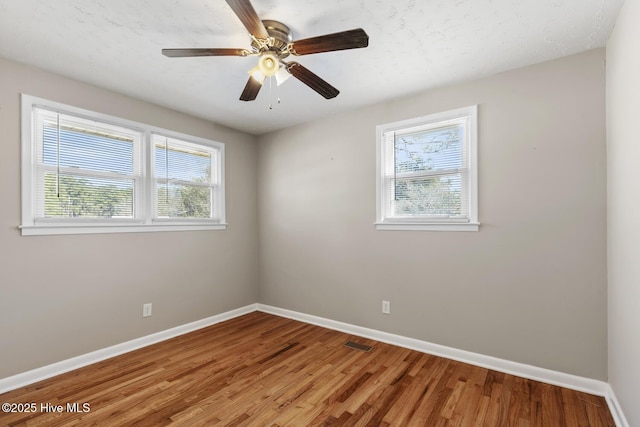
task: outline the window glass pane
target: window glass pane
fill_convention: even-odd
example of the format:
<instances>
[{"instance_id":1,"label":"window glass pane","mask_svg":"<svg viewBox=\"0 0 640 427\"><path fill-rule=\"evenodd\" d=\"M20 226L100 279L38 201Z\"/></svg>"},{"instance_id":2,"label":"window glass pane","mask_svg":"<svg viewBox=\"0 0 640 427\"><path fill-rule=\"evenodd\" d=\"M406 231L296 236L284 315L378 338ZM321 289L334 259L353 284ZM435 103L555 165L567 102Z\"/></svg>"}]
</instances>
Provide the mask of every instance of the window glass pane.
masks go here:
<instances>
[{"instance_id":1,"label":"window glass pane","mask_svg":"<svg viewBox=\"0 0 640 427\"><path fill-rule=\"evenodd\" d=\"M160 218L213 218L213 179L212 166L215 162L216 150L161 135L154 135L154 175L156 179L156 216Z\"/></svg>"},{"instance_id":2,"label":"window glass pane","mask_svg":"<svg viewBox=\"0 0 640 427\"><path fill-rule=\"evenodd\" d=\"M211 218L212 207L211 188L207 186L185 185L180 185L171 183L157 184L157 216L163 218Z\"/></svg>"},{"instance_id":3,"label":"window glass pane","mask_svg":"<svg viewBox=\"0 0 640 427\"><path fill-rule=\"evenodd\" d=\"M188 181L202 183L211 183L211 175L212 153L208 151L180 144L169 138L165 141L164 137L156 136L155 141L155 177L173 180Z\"/></svg>"},{"instance_id":4,"label":"window glass pane","mask_svg":"<svg viewBox=\"0 0 640 427\"><path fill-rule=\"evenodd\" d=\"M96 178L64 174L58 175L52 172L46 172L44 176L44 218L74 218L78 217L91 218L134 218L134 182L130 179L112 179Z\"/></svg>"},{"instance_id":5,"label":"window glass pane","mask_svg":"<svg viewBox=\"0 0 640 427\"><path fill-rule=\"evenodd\" d=\"M45 117L53 113L45 112L42 129L42 161L44 165L56 166L65 167L71 167L94 171L101 171L129 175L134 175L134 141L133 137L114 130L102 128L84 123L75 122L62 114L60 118L60 130L58 142L58 126L56 118Z\"/></svg>"},{"instance_id":6,"label":"window glass pane","mask_svg":"<svg viewBox=\"0 0 640 427\"><path fill-rule=\"evenodd\" d=\"M396 135L395 142L395 170L396 174L426 171L434 171L462 168L462 144L464 127L460 125L447 127L420 131L406 134Z\"/></svg>"},{"instance_id":7,"label":"window glass pane","mask_svg":"<svg viewBox=\"0 0 640 427\"><path fill-rule=\"evenodd\" d=\"M462 180L460 174L454 174L422 178L407 178L395 180L395 197L392 202L393 216L461 216L462 212Z\"/></svg>"}]
</instances>

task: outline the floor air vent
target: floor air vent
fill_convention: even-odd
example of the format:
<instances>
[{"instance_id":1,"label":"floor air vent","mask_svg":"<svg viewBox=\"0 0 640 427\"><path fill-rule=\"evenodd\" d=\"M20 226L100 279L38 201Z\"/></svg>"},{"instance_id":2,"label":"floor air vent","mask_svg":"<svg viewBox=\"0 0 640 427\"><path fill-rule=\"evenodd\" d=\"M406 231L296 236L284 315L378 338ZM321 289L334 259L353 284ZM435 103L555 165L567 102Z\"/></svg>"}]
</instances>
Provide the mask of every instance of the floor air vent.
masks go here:
<instances>
[{"instance_id":1,"label":"floor air vent","mask_svg":"<svg viewBox=\"0 0 640 427\"><path fill-rule=\"evenodd\" d=\"M361 351L367 352L371 351L373 347L351 341L347 341L344 345L344 346Z\"/></svg>"}]
</instances>

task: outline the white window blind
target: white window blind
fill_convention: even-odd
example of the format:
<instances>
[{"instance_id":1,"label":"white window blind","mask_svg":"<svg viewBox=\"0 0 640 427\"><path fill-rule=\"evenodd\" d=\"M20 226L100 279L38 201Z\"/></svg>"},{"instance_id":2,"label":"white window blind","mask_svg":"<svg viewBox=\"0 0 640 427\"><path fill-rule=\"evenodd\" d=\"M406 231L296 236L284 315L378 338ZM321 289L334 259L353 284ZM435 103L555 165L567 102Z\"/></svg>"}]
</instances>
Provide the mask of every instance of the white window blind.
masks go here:
<instances>
[{"instance_id":1,"label":"white window blind","mask_svg":"<svg viewBox=\"0 0 640 427\"><path fill-rule=\"evenodd\" d=\"M392 224L397 225L408 224L412 226L437 224L445 229L447 224L477 224L475 121L475 106L462 109L385 125L378 127L378 225Z\"/></svg>"}]
</instances>

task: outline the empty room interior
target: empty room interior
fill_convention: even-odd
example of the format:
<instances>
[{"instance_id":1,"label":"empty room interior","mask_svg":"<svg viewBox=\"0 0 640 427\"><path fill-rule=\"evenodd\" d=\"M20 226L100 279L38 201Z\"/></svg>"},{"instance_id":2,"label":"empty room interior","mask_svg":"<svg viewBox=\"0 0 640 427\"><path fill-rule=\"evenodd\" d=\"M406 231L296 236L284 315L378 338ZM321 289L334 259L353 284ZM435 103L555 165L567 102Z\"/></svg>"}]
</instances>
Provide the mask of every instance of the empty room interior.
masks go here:
<instances>
[{"instance_id":1,"label":"empty room interior","mask_svg":"<svg viewBox=\"0 0 640 427\"><path fill-rule=\"evenodd\" d=\"M0 0L0 404L0 425L246 425L251 426L382 425L591 425L640 426L640 197L636 177L640 148L632 126L640 109L640 3L636 0L448 1L295 1L291 0L89 1Z\"/></svg>"}]
</instances>

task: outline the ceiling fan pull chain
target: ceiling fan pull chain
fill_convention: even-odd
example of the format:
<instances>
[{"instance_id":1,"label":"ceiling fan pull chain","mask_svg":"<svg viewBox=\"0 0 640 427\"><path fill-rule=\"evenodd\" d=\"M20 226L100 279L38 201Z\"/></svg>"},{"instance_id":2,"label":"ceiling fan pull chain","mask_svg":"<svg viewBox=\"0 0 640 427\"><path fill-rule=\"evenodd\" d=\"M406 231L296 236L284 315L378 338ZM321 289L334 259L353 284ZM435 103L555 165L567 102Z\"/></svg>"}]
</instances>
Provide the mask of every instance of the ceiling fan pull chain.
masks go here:
<instances>
[{"instance_id":1,"label":"ceiling fan pull chain","mask_svg":"<svg viewBox=\"0 0 640 427\"><path fill-rule=\"evenodd\" d=\"M271 76L269 79L269 83L270 97L272 100L271 105L270 103L269 109L273 109L272 107L274 102L273 102L275 99L275 104L280 105L281 101L279 93L280 89L280 85L276 84L275 86L275 90L273 89L274 85L273 84Z\"/></svg>"}]
</instances>

